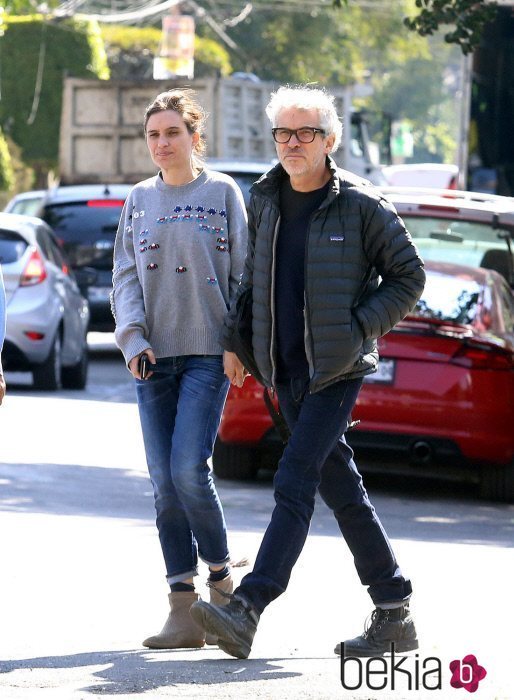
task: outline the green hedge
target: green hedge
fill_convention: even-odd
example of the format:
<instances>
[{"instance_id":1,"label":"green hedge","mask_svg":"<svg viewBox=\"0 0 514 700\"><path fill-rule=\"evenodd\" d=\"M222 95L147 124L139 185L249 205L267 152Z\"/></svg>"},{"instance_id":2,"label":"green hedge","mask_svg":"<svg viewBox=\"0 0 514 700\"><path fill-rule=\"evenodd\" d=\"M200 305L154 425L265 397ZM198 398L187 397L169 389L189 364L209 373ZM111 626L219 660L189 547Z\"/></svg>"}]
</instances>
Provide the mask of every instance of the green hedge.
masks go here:
<instances>
[{"instance_id":1,"label":"green hedge","mask_svg":"<svg viewBox=\"0 0 514 700\"><path fill-rule=\"evenodd\" d=\"M144 76L148 79L152 74L153 57L158 55L162 36L162 30L154 27L133 27L111 24L102 24L101 29L101 34L104 41L113 78L129 80L131 76L126 74L132 67L140 77ZM225 76L232 72L232 68L229 54L225 47L213 39L202 37L196 34L194 48L194 63L195 77L200 77L220 75ZM123 65L123 55L128 56L130 60Z\"/></svg>"},{"instance_id":2,"label":"green hedge","mask_svg":"<svg viewBox=\"0 0 514 700\"><path fill-rule=\"evenodd\" d=\"M14 172L11 158L6 140L2 132L0 130L0 190L5 191L10 190L14 184Z\"/></svg>"},{"instance_id":3,"label":"green hedge","mask_svg":"<svg viewBox=\"0 0 514 700\"><path fill-rule=\"evenodd\" d=\"M63 76L109 78L106 57L97 22L69 19L58 21L43 20L39 15L21 17L9 17L6 22L5 35L0 38L2 65L2 98L0 102L0 124L3 129L21 149L23 161L40 172L52 170L57 165L63 81ZM34 103L41 46L44 41L45 52L39 101L34 119L30 119Z\"/></svg>"}]
</instances>

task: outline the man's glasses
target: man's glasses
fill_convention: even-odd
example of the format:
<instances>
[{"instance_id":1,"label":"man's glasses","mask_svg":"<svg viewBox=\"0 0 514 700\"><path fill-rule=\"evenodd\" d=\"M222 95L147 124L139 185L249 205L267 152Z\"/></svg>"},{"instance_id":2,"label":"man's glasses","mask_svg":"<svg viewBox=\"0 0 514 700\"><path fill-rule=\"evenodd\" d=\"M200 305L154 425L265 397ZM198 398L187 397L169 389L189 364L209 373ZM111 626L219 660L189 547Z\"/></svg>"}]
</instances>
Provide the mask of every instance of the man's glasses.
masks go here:
<instances>
[{"instance_id":1,"label":"man's glasses","mask_svg":"<svg viewBox=\"0 0 514 700\"><path fill-rule=\"evenodd\" d=\"M299 142L304 143L309 143L313 142L317 133L321 133L324 137L326 133L325 129L310 127L302 127L298 129L291 129L280 127L276 127L271 130L275 142L282 144L288 143L294 134Z\"/></svg>"}]
</instances>

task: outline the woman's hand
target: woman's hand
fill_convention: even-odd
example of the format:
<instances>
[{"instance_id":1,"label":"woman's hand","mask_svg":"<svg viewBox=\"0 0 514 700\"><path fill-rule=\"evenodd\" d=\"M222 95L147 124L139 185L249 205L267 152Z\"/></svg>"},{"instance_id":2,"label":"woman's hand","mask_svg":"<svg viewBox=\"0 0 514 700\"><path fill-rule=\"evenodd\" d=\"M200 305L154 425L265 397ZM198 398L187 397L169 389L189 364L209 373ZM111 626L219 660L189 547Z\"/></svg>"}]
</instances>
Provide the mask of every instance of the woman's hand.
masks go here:
<instances>
[{"instance_id":1,"label":"woman's hand","mask_svg":"<svg viewBox=\"0 0 514 700\"><path fill-rule=\"evenodd\" d=\"M146 354L148 358L150 364L156 364L156 358L152 349L148 348L138 355L134 357L129 361L128 368L131 373L135 379L141 379L139 371L139 360L142 354ZM153 373L152 371L149 371L144 379L147 379L151 377Z\"/></svg>"},{"instance_id":2,"label":"woman's hand","mask_svg":"<svg viewBox=\"0 0 514 700\"><path fill-rule=\"evenodd\" d=\"M223 360L224 362L224 371L231 384L239 387L243 387L244 380L248 374L243 365L235 353L225 351Z\"/></svg>"},{"instance_id":3,"label":"woman's hand","mask_svg":"<svg viewBox=\"0 0 514 700\"><path fill-rule=\"evenodd\" d=\"M6 390L6 386L4 377L1 371L0 372L0 406L5 395Z\"/></svg>"}]
</instances>

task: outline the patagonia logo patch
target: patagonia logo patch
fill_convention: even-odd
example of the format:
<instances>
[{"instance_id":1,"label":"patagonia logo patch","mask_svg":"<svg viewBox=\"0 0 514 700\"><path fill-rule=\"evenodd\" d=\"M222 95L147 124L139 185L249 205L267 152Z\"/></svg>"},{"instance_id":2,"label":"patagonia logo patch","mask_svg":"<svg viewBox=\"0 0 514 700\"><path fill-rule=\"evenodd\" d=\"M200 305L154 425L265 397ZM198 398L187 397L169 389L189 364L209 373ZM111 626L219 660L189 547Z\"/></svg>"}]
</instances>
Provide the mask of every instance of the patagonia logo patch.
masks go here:
<instances>
[{"instance_id":1,"label":"patagonia logo patch","mask_svg":"<svg viewBox=\"0 0 514 700\"><path fill-rule=\"evenodd\" d=\"M334 235L330 235L330 241L336 242L340 242L344 241L345 238L344 235L342 235L332 234Z\"/></svg>"}]
</instances>

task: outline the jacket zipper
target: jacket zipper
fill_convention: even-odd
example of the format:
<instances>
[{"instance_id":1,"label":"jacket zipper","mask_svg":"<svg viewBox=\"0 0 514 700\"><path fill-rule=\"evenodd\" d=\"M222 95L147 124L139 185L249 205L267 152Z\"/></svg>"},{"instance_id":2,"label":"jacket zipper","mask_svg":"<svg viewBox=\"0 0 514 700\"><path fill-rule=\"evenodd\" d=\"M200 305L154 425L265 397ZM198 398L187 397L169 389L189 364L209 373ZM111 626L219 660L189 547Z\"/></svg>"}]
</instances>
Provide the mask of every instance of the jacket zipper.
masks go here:
<instances>
[{"instance_id":1,"label":"jacket zipper","mask_svg":"<svg viewBox=\"0 0 514 700\"><path fill-rule=\"evenodd\" d=\"M271 382L273 387L275 387L276 381L276 364L274 360L275 354L275 342L276 338L275 329L275 282L276 260L276 247L280 222L280 213L279 213L274 230L272 244L272 258L271 273L270 296L271 329L270 356L270 362L272 371Z\"/></svg>"},{"instance_id":2,"label":"jacket zipper","mask_svg":"<svg viewBox=\"0 0 514 700\"><path fill-rule=\"evenodd\" d=\"M305 247L304 264L304 290L305 308L304 312L305 326L306 331L305 336L305 348L306 356L309 367L310 380L314 375L315 362L314 353L314 345L312 335L312 331L310 323L310 314L308 296L308 278L307 274L309 243L312 223L315 217L324 209L328 206L327 200L330 198L328 196L316 211L311 214L308 225ZM309 343L310 347L306 344Z\"/></svg>"},{"instance_id":3,"label":"jacket zipper","mask_svg":"<svg viewBox=\"0 0 514 700\"><path fill-rule=\"evenodd\" d=\"M310 380L314 375L314 347L310 322L310 315L308 293L308 277L307 275L308 261L309 241L311 229L311 225L314 217L314 212L309 220L305 245L304 260L304 297L305 303L304 314L305 332L304 336L305 340L305 351L307 360L309 367L309 372Z\"/></svg>"}]
</instances>

